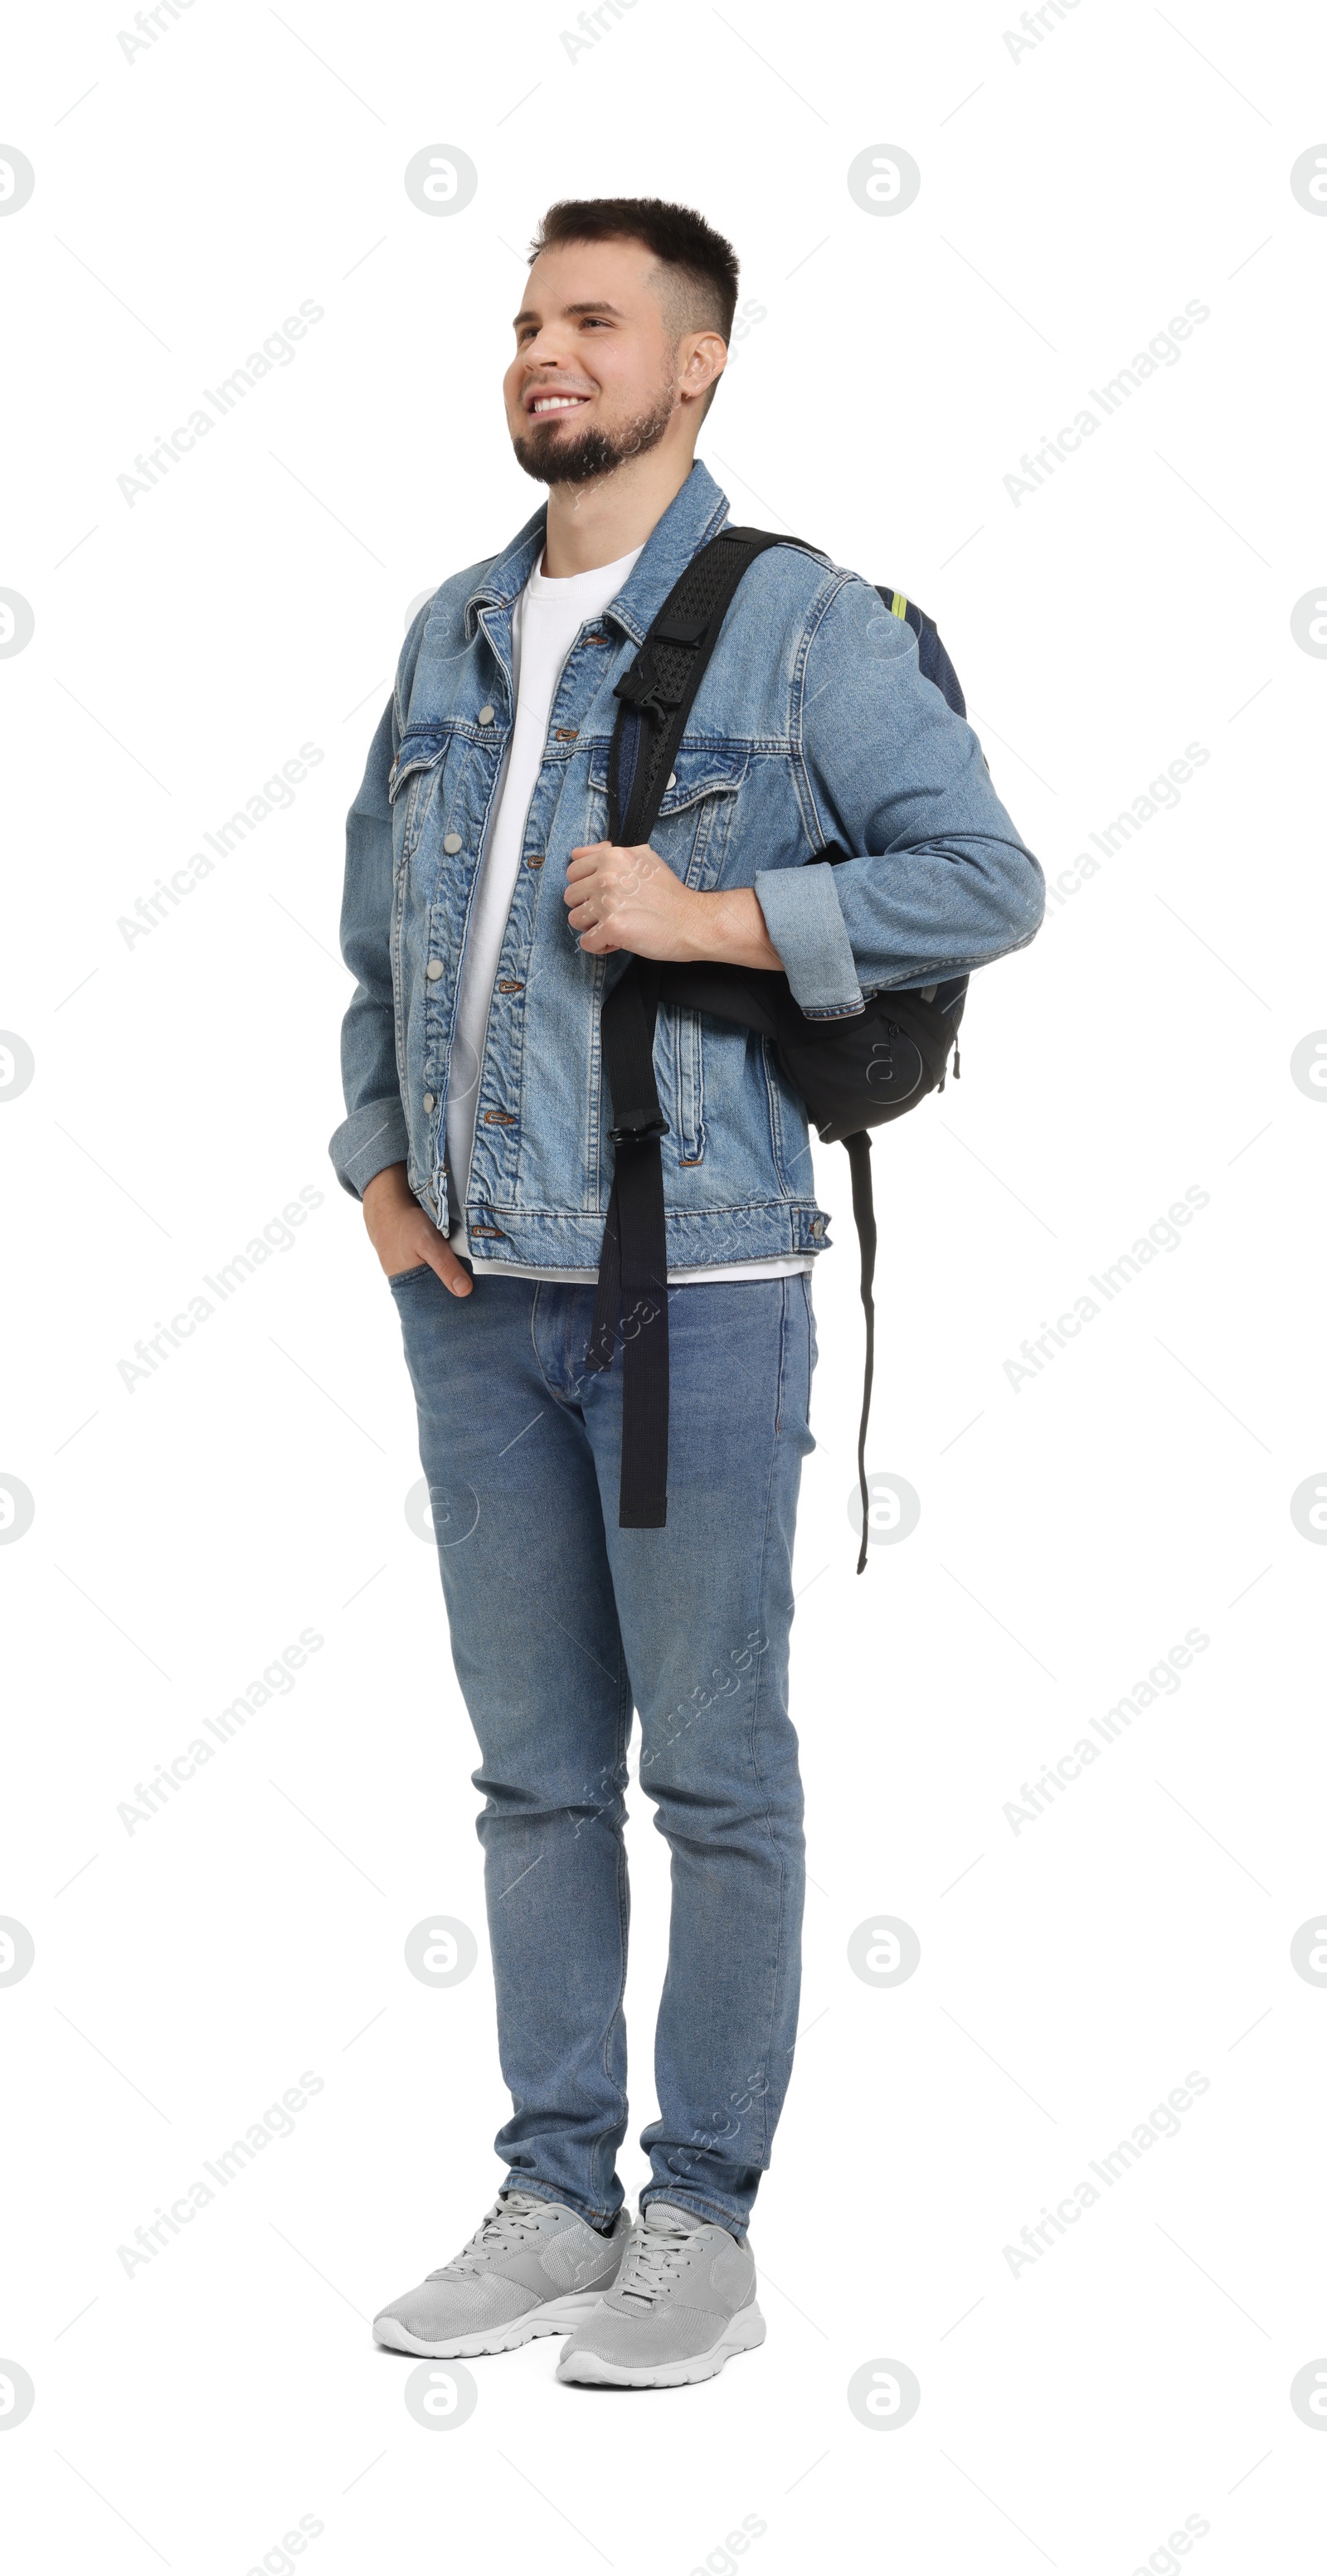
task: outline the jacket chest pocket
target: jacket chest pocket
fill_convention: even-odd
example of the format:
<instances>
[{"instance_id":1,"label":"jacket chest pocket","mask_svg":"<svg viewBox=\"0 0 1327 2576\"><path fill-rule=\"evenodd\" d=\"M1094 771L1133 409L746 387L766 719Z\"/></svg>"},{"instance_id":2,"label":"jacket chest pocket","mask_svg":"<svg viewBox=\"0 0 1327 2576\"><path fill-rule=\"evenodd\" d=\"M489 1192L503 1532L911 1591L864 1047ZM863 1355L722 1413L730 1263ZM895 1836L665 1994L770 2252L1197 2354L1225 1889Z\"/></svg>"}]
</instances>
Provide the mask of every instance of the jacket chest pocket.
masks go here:
<instances>
[{"instance_id":1,"label":"jacket chest pocket","mask_svg":"<svg viewBox=\"0 0 1327 2576\"><path fill-rule=\"evenodd\" d=\"M394 868L398 878L412 859L441 787L451 736L434 730L404 735L388 779L388 795L393 811Z\"/></svg>"},{"instance_id":2,"label":"jacket chest pocket","mask_svg":"<svg viewBox=\"0 0 1327 2576\"><path fill-rule=\"evenodd\" d=\"M683 745L678 752L648 841L687 886L702 888L713 883L719 871L746 763L746 752L725 745ZM607 834L608 742L594 747L588 780L592 809L586 825L589 838Z\"/></svg>"}]
</instances>

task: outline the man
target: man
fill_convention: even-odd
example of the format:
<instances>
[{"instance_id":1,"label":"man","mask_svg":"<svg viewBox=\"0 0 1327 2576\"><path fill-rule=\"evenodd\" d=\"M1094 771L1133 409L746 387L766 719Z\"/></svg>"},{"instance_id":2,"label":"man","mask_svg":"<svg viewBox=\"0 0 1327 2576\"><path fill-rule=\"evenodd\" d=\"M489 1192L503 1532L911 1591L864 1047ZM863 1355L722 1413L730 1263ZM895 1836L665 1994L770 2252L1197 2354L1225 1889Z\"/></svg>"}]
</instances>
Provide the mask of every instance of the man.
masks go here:
<instances>
[{"instance_id":1,"label":"man","mask_svg":"<svg viewBox=\"0 0 1327 2576\"><path fill-rule=\"evenodd\" d=\"M784 971L803 1011L834 1019L884 987L929 984L1027 943L1041 919L1041 875L994 794L975 736L919 673L914 640L866 582L807 550L774 546L748 570L695 703L649 848L615 849L604 839L615 687L684 566L729 515L694 446L725 361L739 275L733 251L696 214L652 200L595 201L551 208L535 246L503 392L516 459L550 496L504 552L447 580L413 622L349 825L342 949L357 982L342 1041L347 1117L331 1146L395 1294L417 1405L456 1669L480 1745L487 1904L509 2118L495 2142L508 2171L496 2204L459 2255L375 2320L378 2341L413 2354L462 2356L565 2334L560 2379L656 2388L706 2377L764 2338L746 2226L789 2079L797 2016L804 1847L795 1736L786 1705L793 1527L816 1349L809 1269L825 1243L802 1107L759 1039L705 1015L664 1009L654 1051L663 1114L671 1382L667 1526L618 1527L623 1365L586 1371L613 1152L599 1044L601 1002L632 954ZM614 2165L626 2128L624 1787L633 1706L641 1719L640 1779L671 1850L672 1934L654 2047L659 2115L642 2134L651 2174L633 2227ZM806 864L833 842L851 855L836 866Z\"/></svg>"}]
</instances>

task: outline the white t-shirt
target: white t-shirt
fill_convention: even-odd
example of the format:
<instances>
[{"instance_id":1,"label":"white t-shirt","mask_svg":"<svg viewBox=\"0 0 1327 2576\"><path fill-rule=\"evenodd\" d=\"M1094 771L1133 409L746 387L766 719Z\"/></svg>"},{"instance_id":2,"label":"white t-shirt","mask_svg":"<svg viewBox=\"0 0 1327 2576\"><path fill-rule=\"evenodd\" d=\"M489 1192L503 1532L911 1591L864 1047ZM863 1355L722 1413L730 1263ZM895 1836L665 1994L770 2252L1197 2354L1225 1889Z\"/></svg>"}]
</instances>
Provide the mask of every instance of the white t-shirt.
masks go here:
<instances>
[{"instance_id":1,"label":"white t-shirt","mask_svg":"<svg viewBox=\"0 0 1327 2576\"><path fill-rule=\"evenodd\" d=\"M511 630L516 717L498 790L498 805L474 898L456 1008L446 1120L446 1147L452 1207L465 1209L473 1147L479 1070L500 952L519 870L528 811L545 753L549 713L567 655L582 625L601 614L622 587L641 552L639 548L616 561L576 576L552 578L536 568L516 603ZM810 1269L810 1256L795 1255L773 1260L669 1271L669 1285L782 1277ZM472 1254L462 1214L449 1239L452 1253L471 1259L476 1274L543 1279L568 1284L593 1284L597 1274L589 1269L548 1269L487 1260Z\"/></svg>"}]
</instances>

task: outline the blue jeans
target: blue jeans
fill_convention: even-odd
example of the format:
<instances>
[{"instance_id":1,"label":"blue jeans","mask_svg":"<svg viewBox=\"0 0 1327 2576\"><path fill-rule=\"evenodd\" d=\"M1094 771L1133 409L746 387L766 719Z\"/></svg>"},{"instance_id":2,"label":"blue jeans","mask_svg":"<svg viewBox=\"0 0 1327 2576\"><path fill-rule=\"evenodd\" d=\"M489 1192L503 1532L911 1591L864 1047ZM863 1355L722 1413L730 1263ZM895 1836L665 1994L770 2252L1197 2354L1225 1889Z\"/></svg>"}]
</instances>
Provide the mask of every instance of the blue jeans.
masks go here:
<instances>
[{"instance_id":1,"label":"blue jeans","mask_svg":"<svg viewBox=\"0 0 1327 2576\"><path fill-rule=\"evenodd\" d=\"M392 1280L415 1394L456 1670L480 1746L480 1818L501 2062L514 2106L495 2143L511 2187L535 2190L606 2226L625 2197L614 2164L628 2122L624 1997L629 1911L624 1795L633 1704L640 1717L640 1780L671 1851L671 1939L654 2045L658 2116L641 2134L652 2172L641 2201L660 2197L743 2234L789 2080L798 2008L804 1849L797 1741L787 1708L792 1542L816 1348L809 1277L682 1286L671 1293L668 1522L662 1531L617 1528L622 1369L586 1374L594 1288L479 1276L468 1299L455 1299L426 1265Z\"/></svg>"}]
</instances>

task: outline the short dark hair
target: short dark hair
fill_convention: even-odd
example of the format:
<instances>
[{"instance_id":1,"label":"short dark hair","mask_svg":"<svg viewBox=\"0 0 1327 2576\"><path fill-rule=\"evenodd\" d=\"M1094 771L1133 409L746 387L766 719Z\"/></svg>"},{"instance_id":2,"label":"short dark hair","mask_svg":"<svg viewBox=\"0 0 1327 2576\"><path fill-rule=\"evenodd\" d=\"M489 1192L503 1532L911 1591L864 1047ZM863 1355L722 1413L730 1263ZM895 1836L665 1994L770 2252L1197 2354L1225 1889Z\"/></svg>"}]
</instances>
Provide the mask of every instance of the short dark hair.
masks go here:
<instances>
[{"instance_id":1,"label":"short dark hair","mask_svg":"<svg viewBox=\"0 0 1327 2576\"><path fill-rule=\"evenodd\" d=\"M547 210L530 248L531 263L544 251L558 245L613 239L639 239L663 266L678 272L678 310L688 313L682 328L713 328L729 340L738 293L739 263L731 244L693 210L655 198L602 198L558 201Z\"/></svg>"}]
</instances>

